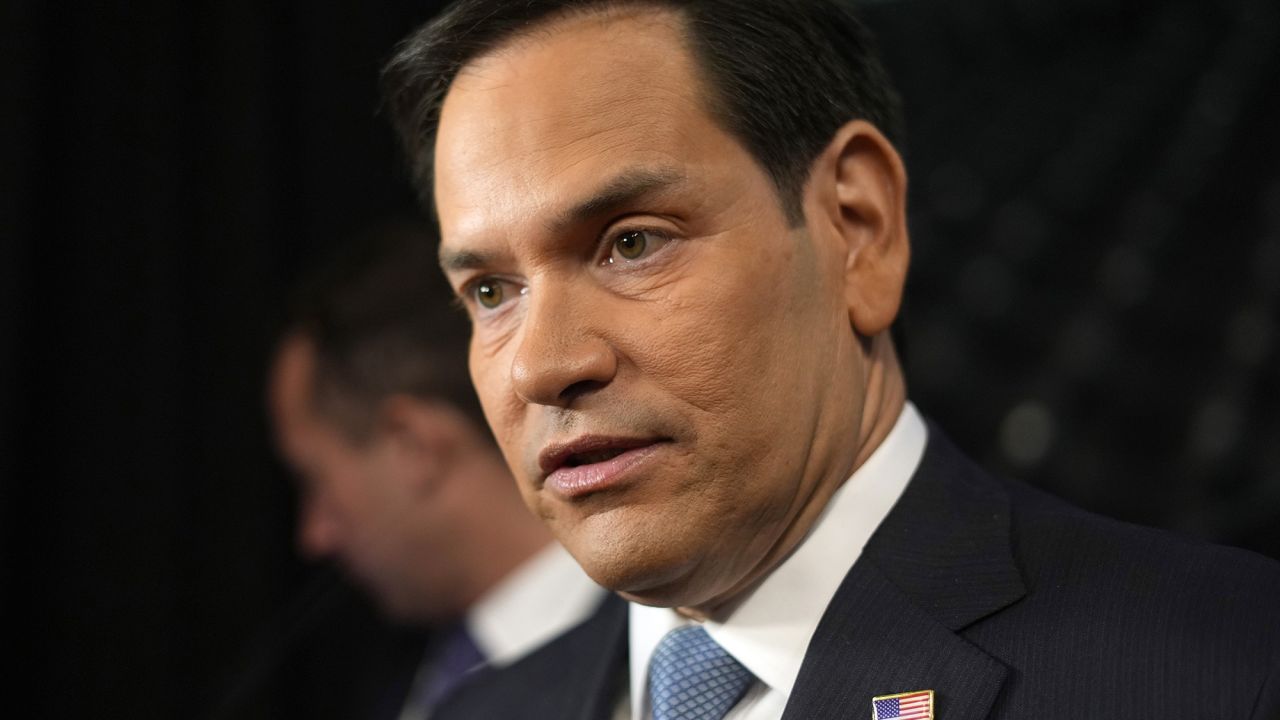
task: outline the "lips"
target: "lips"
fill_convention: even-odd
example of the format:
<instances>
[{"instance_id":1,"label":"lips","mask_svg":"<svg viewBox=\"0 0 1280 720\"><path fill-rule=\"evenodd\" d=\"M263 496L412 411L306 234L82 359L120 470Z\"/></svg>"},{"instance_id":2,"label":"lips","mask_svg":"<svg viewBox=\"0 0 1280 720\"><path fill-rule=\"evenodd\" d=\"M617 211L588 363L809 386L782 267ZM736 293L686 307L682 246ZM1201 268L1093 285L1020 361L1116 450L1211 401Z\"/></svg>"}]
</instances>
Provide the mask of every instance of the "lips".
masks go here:
<instances>
[{"instance_id":1,"label":"lips","mask_svg":"<svg viewBox=\"0 0 1280 720\"><path fill-rule=\"evenodd\" d=\"M569 500L616 486L634 468L647 460L667 441L663 438L639 438L596 436L584 436L568 442L548 445L539 455L539 465L545 477L544 486Z\"/></svg>"}]
</instances>

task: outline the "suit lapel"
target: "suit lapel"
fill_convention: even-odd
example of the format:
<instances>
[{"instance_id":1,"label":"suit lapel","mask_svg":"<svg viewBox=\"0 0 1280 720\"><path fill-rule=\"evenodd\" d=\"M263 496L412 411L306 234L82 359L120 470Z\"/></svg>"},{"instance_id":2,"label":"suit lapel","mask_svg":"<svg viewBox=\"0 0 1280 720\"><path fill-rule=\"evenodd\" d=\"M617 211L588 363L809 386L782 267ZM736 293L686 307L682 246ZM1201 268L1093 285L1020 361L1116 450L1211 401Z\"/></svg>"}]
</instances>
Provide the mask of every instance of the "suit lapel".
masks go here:
<instances>
[{"instance_id":1,"label":"suit lapel","mask_svg":"<svg viewBox=\"0 0 1280 720\"><path fill-rule=\"evenodd\" d=\"M941 720L977 720L987 716L1006 675L1006 667L957 635L963 628L1017 601L1026 591L1013 560L1009 532L1009 499L1002 488L965 459L934 426L930 426L928 445L921 464L906 491L873 536L841 586L814 634L784 716L784 720L870 717L871 697L925 689L935 690L935 716Z\"/></svg>"},{"instance_id":2,"label":"suit lapel","mask_svg":"<svg viewBox=\"0 0 1280 720\"><path fill-rule=\"evenodd\" d=\"M599 623L593 631L601 633L602 641L593 653L583 658L584 666L582 673L587 700L576 716L567 713L562 717L575 717L579 720L609 720L613 717L615 706L628 680L627 603L611 593L604 602L598 618Z\"/></svg>"},{"instance_id":3,"label":"suit lapel","mask_svg":"<svg viewBox=\"0 0 1280 720\"><path fill-rule=\"evenodd\" d=\"M610 594L602 603L600 610L588 621L553 643L551 657L544 658L542 665L553 670L556 676L554 682L540 683L545 690L553 693L537 716L583 720L610 720L626 679L627 655L627 605L622 599ZM510 717L527 716L514 707Z\"/></svg>"},{"instance_id":4,"label":"suit lapel","mask_svg":"<svg viewBox=\"0 0 1280 720\"><path fill-rule=\"evenodd\" d=\"M935 717L945 720L977 720L986 716L1006 675L1005 667L953 633L916 607L873 564L860 562L855 565L815 633L783 717L787 720L820 720L828 718L869 718L872 697L926 689L935 691Z\"/></svg>"}]
</instances>

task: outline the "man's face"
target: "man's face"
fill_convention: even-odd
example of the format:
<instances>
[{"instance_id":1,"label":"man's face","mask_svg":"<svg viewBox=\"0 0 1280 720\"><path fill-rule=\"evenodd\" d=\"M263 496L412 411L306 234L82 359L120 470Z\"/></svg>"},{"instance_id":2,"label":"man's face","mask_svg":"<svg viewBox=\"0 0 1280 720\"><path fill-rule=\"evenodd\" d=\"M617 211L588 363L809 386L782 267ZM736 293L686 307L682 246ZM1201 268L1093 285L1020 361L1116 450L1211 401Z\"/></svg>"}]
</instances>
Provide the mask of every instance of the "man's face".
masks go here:
<instances>
[{"instance_id":1,"label":"man's face","mask_svg":"<svg viewBox=\"0 0 1280 720\"><path fill-rule=\"evenodd\" d=\"M742 146L708 115L708 96L681 38L679 19L663 12L639 11L557 21L473 62L457 77L445 100L436 147L435 188L442 233L441 263L474 317L470 366L483 406L524 497L593 578L632 599L662 605L709 606L740 591L772 562L802 515L813 512L817 487L849 472L845 430L856 431L863 366L842 294L843 259L822 232L790 227L769 178Z\"/></svg>"},{"instance_id":2,"label":"man's face","mask_svg":"<svg viewBox=\"0 0 1280 720\"><path fill-rule=\"evenodd\" d=\"M373 594L383 608L394 617L407 618L416 614L428 594L413 586L427 560L416 551L412 494L392 448L377 439L356 445L337 425L315 411L313 400L314 352L309 342L297 337L285 342L278 356L272 383L272 407L280 449L300 479L301 491L298 525L298 543L303 552L313 557L334 557L353 578Z\"/></svg>"}]
</instances>

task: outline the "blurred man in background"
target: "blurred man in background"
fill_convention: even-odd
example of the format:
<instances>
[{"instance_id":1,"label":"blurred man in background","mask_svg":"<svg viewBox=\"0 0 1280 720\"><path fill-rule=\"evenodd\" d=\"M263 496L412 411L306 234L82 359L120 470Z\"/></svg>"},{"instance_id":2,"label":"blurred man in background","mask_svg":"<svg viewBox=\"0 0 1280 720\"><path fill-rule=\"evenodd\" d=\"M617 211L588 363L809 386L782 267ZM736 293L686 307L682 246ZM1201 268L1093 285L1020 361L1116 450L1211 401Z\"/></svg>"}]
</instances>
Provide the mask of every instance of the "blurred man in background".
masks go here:
<instances>
[{"instance_id":1,"label":"blurred man in background","mask_svg":"<svg viewBox=\"0 0 1280 720\"><path fill-rule=\"evenodd\" d=\"M467 676L481 667L506 665L581 621L601 599L601 593L521 502L509 473L487 431L466 374L463 352L470 332L466 318L447 303L448 291L439 278L433 244L415 225L389 227L357 243L304 285L294 316L277 352L270 385L270 403L281 451L300 479L301 493L297 534L300 548L309 556L334 559L395 621L434 629L408 689L389 691L404 698L388 717L423 718Z\"/></svg>"}]
</instances>

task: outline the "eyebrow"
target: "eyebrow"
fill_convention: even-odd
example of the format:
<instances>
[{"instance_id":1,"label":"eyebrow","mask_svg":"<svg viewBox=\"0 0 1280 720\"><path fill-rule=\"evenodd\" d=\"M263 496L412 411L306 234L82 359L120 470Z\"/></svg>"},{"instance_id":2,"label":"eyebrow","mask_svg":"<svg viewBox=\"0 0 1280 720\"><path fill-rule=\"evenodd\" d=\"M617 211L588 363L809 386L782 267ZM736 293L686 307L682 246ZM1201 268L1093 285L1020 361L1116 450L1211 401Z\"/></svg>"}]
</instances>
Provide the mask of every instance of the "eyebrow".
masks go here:
<instances>
[{"instance_id":1,"label":"eyebrow","mask_svg":"<svg viewBox=\"0 0 1280 720\"><path fill-rule=\"evenodd\" d=\"M565 211L559 214L548 224L548 229L557 234L574 225L614 211L652 193L667 189L685 180L685 174L669 168L641 168L625 171L606 183L592 195L578 202Z\"/></svg>"},{"instance_id":2,"label":"eyebrow","mask_svg":"<svg viewBox=\"0 0 1280 720\"><path fill-rule=\"evenodd\" d=\"M545 226L552 235L561 235L573 226L611 212L633 203L644 196L668 189L683 182L686 178L685 174L671 168L633 168L617 175L592 194L554 216ZM450 250L441 246L439 253L439 264L446 273L490 267L495 259L492 254L469 250Z\"/></svg>"},{"instance_id":3,"label":"eyebrow","mask_svg":"<svg viewBox=\"0 0 1280 720\"><path fill-rule=\"evenodd\" d=\"M445 273L476 269L490 266L491 260L487 254L468 251L452 251L441 247L439 251L439 264Z\"/></svg>"}]
</instances>

